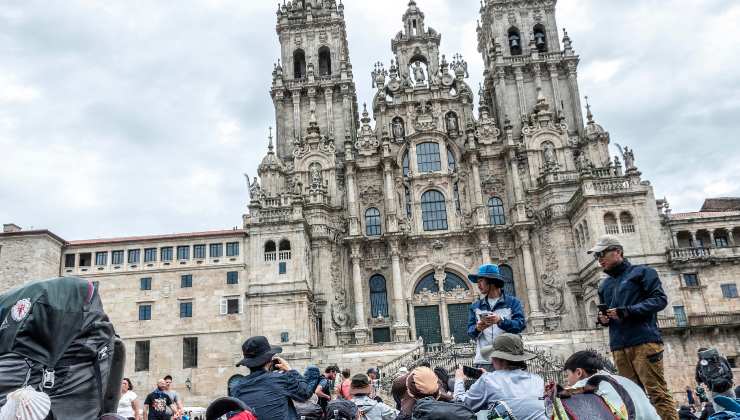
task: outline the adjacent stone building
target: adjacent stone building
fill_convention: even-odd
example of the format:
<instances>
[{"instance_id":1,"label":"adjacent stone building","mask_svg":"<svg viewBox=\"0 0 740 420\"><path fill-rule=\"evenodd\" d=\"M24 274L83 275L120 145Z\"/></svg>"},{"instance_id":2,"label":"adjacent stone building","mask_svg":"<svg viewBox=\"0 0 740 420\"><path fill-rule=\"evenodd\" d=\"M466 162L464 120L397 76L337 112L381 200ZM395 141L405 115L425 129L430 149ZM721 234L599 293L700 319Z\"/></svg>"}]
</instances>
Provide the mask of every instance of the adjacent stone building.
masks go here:
<instances>
[{"instance_id":1,"label":"adjacent stone building","mask_svg":"<svg viewBox=\"0 0 740 420\"><path fill-rule=\"evenodd\" d=\"M281 59L274 66L271 91L276 117L276 134L269 137L267 153L249 184L249 201L241 229L107 240L65 241L46 231L23 231L10 226L0 236L0 284L3 289L30 279L66 275L83 276L99 283L107 310L128 347L127 375L145 388L170 372L189 400L200 405L225 391L226 378L235 373L242 339L259 333L284 346L288 358L297 366L334 363L360 369L389 360L413 348L420 337L426 343L466 341L467 307L477 295L466 276L484 262L499 263L506 277L506 291L521 298L528 312L527 341L565 355L582 348L608 349L605 332L595 327L598 283L603 275L592 258L584 253L600 234L619 235L632 262L649 264L658 270L671 300L660 321L665 333L667 370L675 393L691 383L696 347L716 345L736 363L740 346L740 303L737 294L740 254L740 207L737 199L709 199L700 213L672 214L665 200L656 200L652 187L637 168L633 150L620 147L621 157L609 156L610 134L596 122L588 104L584 121L577 77L579 58L566 31L562 39L555 18L555 0L487 0L481 5L477 44L485 64L484 82L475 93L467 83L468 65L459 54L442 54L441 34L431 28L417 2L410 0L399 31L391 40L391 63L377 63L371 73L375 97L366 105L358 106L342 4L332 0L295 0L277 7L277 28Z\"/></svg>"}]
</instances>

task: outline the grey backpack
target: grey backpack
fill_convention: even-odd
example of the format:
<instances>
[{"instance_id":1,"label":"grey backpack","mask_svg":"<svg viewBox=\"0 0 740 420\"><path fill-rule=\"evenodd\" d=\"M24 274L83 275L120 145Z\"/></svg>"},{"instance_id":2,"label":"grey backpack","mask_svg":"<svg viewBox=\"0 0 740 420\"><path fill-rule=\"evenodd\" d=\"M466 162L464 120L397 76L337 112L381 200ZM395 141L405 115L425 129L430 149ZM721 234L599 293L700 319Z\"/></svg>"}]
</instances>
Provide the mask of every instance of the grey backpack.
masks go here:
<instances>
[{"instance_id":1,"label":"grey backpack","mask_svg":"<svg viewBox=\"0 0 740 420\"><path fill-rule=\"evenodd\" d=\"M459 403L438 401L431 398L424 398L416 402L412 414L412 420L475 420L476 414L464 405Z\"/></svg>"}]
</instances>

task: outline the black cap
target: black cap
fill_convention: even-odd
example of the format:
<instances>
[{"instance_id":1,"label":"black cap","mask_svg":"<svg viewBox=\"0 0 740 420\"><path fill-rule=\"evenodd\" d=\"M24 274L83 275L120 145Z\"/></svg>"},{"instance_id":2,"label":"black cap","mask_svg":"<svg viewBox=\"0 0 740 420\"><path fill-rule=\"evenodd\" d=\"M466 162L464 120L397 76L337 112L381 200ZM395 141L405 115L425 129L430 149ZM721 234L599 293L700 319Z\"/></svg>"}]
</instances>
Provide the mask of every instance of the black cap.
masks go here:
<instances>
[{"instance_id":1,"label":"black cap","mask_svg":"<svg viewBox=\"0 0 740 420\"><path fill-rule=\"evenodd\" d=\"M242 344L242 352L244 357L236 366L242 365L250 368L263 366L273 358L277 354L282 352L282 348L278 346L271 346L265 336L255 336L248 339Z\"/></svg>"}]
</instances>

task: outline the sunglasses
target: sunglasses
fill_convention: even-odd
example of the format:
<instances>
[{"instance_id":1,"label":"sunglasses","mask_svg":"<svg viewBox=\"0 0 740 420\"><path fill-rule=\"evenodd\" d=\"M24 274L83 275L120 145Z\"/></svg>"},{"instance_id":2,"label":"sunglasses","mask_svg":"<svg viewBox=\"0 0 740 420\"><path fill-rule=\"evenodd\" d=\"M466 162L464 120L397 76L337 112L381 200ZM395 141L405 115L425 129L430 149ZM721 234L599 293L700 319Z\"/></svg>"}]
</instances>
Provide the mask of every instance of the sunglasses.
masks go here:
<instances>
[{"instance_id":1,"label":"sunglasses","mask_svg":"<svg viewBox=\"0 0 740 420\"><path fill-rule=\"evenodd\" d=\"M596 260L597 260L603 257L610 252L615 251L620 249L621 248L613 247L609 247L611 248L607 248L604 250L599 252L595 252L592 254Z\"/></svg>"}]
</instances>

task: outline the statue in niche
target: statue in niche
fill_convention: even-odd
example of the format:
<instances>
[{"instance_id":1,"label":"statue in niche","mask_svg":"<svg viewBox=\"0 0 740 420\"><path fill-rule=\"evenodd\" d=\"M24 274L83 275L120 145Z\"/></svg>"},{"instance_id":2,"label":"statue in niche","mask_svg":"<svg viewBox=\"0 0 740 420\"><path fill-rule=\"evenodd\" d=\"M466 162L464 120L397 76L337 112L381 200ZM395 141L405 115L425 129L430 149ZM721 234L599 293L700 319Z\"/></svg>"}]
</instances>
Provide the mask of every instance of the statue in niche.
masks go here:
<instances>
[{"instance_id":1,"label":"statue in niche","mask_svg":"<svg viewBox=\"0 0 740 420\"><path fill-rule=\"evenodd\" d=\"M322 182L321 167L318 163L315 163L311 164L309 169L311 178L311 184L315 186L320 186Z\"/></svg>"},{"instance_id":2,"label":"statue in niche","mask_svg":"<svg viewBox=\"0 0 740 420\"><path fill-rule=\"evenodd\" d=\"M456 135L455 136L459 134L457 118L454 113L450 112L451 113L448 113L446 118L447 128L448 134L452 135Z\"/></svg>"},{"instance_id":3,"label":"statue in niche","mask_svg":"<svg viewBox=\"0 0 740 420\"><path fill-rule=\"evenodd\" d=\"M543 147L544 157L545 163L555 163L555 149L553 144L549 142L544 142Z\"/></svg>"},{"instance_id":4,"label":"statue in niche","mask_svg":"<svg viewBox=\"0 0 740 420\"><path fill-rule=\"evenodd\" d=\"M399 117L395 117L392 122L392 129L393 139L397 141L402 141L405 137L405 130L403 120Z\"/></svg>"},{"instance_id":5,"label":"statue in niche","mask_svg":"<svg viewBox=\"0 0 740 420\"><path fill-rule=\"evenodd\" d=\"M413 69L415 82L420 85L424 85L425 83L426 78L420 61L417 61L415 64Z\"/></svg>"}]
</instances>

